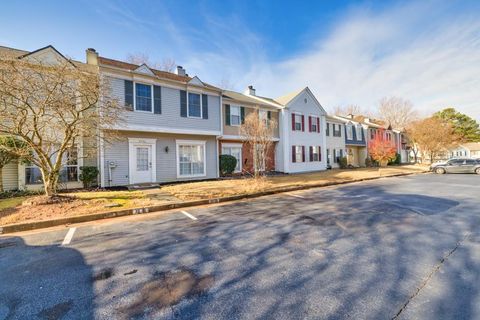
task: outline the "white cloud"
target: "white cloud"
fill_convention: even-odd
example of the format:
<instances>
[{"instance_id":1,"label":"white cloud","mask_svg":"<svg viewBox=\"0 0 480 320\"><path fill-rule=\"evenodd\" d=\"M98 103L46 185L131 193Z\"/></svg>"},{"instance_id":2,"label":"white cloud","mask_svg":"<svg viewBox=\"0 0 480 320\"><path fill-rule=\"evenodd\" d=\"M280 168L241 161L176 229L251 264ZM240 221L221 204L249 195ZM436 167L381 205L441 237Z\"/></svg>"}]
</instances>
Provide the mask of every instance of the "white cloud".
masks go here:
<instances>
[{"instance_id":1,"label":"white cloud","mask_svg":"<svg viewBox=\"0 0 480 320\"><path fill-rule=\"evenodd\" d=\"M466 12L455 15L447 15L449 8L431 2L393 7L378 14L357 8L342 17L328 36L312 41L309 50L283 61L268 62L268 46L263 45L262 40L237 21L233 24L226 25L216 21L204 36L215 49L205 53L195 53L186 63L187 67L199 74L202 79L218 83L227 75L238 91L249 84L254 84L259 94L278 96L308 85L327 108L331 109L337 105L355 104L368 108L375 108L382 96L396 95L411 100L419 111L427 114L448 106L452 106L480 120L480 21Z\"/></svg>"}]
</instances>

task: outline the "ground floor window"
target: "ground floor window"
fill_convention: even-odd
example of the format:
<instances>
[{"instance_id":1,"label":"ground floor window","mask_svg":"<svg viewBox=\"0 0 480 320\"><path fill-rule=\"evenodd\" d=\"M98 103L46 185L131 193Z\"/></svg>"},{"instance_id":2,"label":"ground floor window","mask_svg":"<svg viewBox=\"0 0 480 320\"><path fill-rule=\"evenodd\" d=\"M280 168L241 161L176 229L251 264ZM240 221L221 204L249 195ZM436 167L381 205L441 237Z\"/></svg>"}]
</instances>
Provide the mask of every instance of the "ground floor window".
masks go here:
<instances>
[{"instance_id":1,"label":"ground floor window","mask_svg":"<svg viewBox=\"0 0 480 320\"><path fill-rule=\"evenodd\" d=\"M254 168L259 171L265 171L266 165L265 166L266 159L265 159L267 155L265 154L269 151L267 150L263 150L261 145L257 144L256 146L255 144L254 161ZM263 155L263 159L261 159L257 161L257 157ZM257 166L260 166L258 169Z\"/></svg>"},{"instance_id":2,"label":"ground floor window","mask_svg":"<svg viewBox=\"0 0 480 320\"><path fill-rule=\"evenodd\" d=\"M320 150L320 146L311 146L310 149L310 161L314 162L315 161L321 161Z\"/></svg>"},{"instance_id":3,"label":"ground floor window","mask_svg":"<svg viewBox=\"0 0 480 320\"><path fill-rule=\"evenodd\" d=\"M226 144L222 145L222 154L226 155L230 155L236 158L237 162L235 169L235 172L241 172L242 170L242 149L241 145L231 145Z\"/></svg>"},{"instance_id":4,"label":"ground floor window","mask_svg":"<svg viewBox=\"0 0 480 320\"><path fill-rule=\"evenodd\" d=\"M74 182L78 181L79 164L78 157L78 147L72 147L65 152L63 156L62 162L62 166L59 173L59 182L62 183L70 182ZM27 163L25 167L25 184L43 184L43 179L40 169L33 164ZM54 161L54 159L51 160Z\"/></svg>"},{"instance_id":5,"label":"ground floor window","mask_svg":"<svg viewBox=\"0 0 480 320\"><path fill-rule=\"evenodd\" d=\"M294 146L293 148L294 154L293 158L296 163L300 162L304 162L303 157L303 146Z\"/></svg>"},{"instance_id":6,"label":"ground floor window","mask_svg":"<svg viewBox=\"0 0 480 320\"><path fill-rule=\"evenodd\" d=\"M205 142L193 142L183 143L177 143L178 157L178 175L182 177L201 176L206 176L205 165Z\"/></svg>"}]
</instances>

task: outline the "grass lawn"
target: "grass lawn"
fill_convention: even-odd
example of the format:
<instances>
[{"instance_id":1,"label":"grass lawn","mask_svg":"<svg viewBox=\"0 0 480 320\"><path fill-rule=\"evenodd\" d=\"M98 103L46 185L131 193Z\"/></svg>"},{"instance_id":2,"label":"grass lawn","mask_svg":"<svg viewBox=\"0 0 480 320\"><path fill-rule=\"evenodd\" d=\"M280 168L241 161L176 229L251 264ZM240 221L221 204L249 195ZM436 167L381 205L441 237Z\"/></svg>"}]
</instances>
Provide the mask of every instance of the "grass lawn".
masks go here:
<instances>
[{"instance_id":1,"label":"grass lawn","mask_svg":"<svg viewBox=\"0 0 480 320\"><path fill-rule=\"evenodd\" d=\"M336 181L353 181L368 178L387 176L403 173L412 173L425 171L428 168L416 165L410 165L381 168L365 168L341 170L331 170L319 172L267 177L257 183L253 183L252 179L240 179L200 182L195 182L184 184L172 185L163 187L162 190L170 193L177 198L184 200L195 200L254 193L256 192L279 189L292 186L327 184Z\"/></svg>"},{"instance_id":2,"label":"grass lawn","mask_svg":"<svg viewBox=\"0 0 480 320\"><path fill-rule=\"evenodd\" d=\"M0 225L4 225L25 222L37 221L97 213L139 207L149 206L181 201L208 199L236 195L249 194L261 191L280 189L284 187L304 185L321 185L336 181L353 181L361 179L393 175L401 173L412 173L426 171L426 167L410 165L404 166L381 168L366 168L350 170L332 170L320 172L266 177L257 182L250 178L229 179L213 181L194 182L162 186L162 188L139 191L112 191L78 192L65 194L75 197L73 201L44 205L22 205L23 201L29 198L25 196L4 199L0 199Z\"/></svg>"}]
</instances>

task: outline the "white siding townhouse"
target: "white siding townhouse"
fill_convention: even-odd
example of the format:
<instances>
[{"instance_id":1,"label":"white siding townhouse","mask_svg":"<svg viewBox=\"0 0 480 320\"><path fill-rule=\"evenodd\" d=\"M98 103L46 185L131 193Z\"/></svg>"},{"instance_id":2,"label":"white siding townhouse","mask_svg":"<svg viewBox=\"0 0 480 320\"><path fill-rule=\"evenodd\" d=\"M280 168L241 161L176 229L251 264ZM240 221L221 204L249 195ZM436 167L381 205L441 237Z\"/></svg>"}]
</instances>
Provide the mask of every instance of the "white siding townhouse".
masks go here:
<instances>
[{"instance_id":1,"label":"white siding townhouse","mask_svg":"<svg viewBox=\"0 0 480 320\"><path fill-rule=\"evenodd\" d=\"M345 142L345 125L343 121L331 116L326 116L326 127L325 131L326 135L326 154L327 166L330 166L330 168L339 168L339 159L346 155Z\"/></svg>"},{"instance_id":2,"label":"white siding townhouse","mask_svg":"<svg viewBox=\"0 0 480 320\"><path fill-rule=\"evenodd\" d=\"M289 173L294 173L324 170L328 167L325 155L326 137L325 131L326 121L326 112L319 102L308 87L301 90L279 98L274 99L283 106L279 120L280 140L277 148L276 163L277 171Z\"/></svg>"},{"instance_id":3,"label":"white siding townhouse","mask_svg":"<svg viewBox=\"0 0 480 320\"><path fill-rule=\"evenodd\" d=\"M144 184L186 180L214 178L218 177L218 149L217 138L221 136L221 96L222 90L203 82L197 76L189 77L181 66L177 67L176 74L152 69L145 65L137 65L102 57L93 49L87 49L87 64L98 66L100 74L109 80L112 93L125 108L124 121L114 128L118 137L113 142L102 144L99 151L100 182L103 187Z\"/></svg>"}]
</instances>

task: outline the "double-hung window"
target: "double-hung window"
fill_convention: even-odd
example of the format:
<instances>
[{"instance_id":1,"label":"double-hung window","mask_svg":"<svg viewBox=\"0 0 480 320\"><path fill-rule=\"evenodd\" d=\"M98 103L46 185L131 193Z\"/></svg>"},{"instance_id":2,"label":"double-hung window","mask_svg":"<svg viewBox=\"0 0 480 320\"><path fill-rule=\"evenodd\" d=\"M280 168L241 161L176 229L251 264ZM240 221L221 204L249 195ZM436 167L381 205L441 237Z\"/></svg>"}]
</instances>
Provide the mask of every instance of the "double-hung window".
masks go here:
<instances>
[{"instance_id":1,"label":"double-hung window","mask_svg":"<svg viewBox=\"0 0 480 320\"><path fill-rule=\"evenodd\" d=\"M206 175L205 160L205 142L189 141L182 142L177 142L178 166L178 177L185 177L204 176Z\"/></svg>"},{"instance_id":2,"label":"double-hung window","mask_svg":"<svg viewBox=\"0 0 480 320\"><path fill-rule=\"evenodd\" d=\"M353 138L353 126L351 125L347 125L347 140L352 140Z\"/></svg>"},{"instance_id":3,"label":"double-hung window","mask_svg":"<svg viewBox=\"0 0 480 320\"><path fill-rule=\"evenodd\" d=\"M318 146L315 146L311 147L311 149L312 154L311 157L312 161L320 161L320 147Z\"/></svg>"},{"instance_id":4,"label":"double-hung window","mask_svg":"<svg viewBox=\"0 0 480 320\"><path fill-rule=\"evenodd\" d=\"M142 84L138 83L135 83L135 110L137 111L152 112L152 87L149 85Z\"/></svg>"},{"instance_id":5,"label":"double-hung window","mask_svg":"<svg viewBox=\"0 0 480 320\"><path fill-rule=\"evenodd\" d=\"M295 146L295 162L303 162L303 147L301 146Z\"/></svg>"},{"instance_id":6,"label":"double-hung window","mask_svg":"<svg viewBox=\"0 0 480 320\"><path fill-rule=\"evenodd\" d=\"M318 118L314 116L313 115L310 119L311 122L311 126L310 131L313 132L318 132L318 129L317 124Z\"/></svg>"},{"instance_id":7,"label":"double-hung window","mask_svg":"<svg viewBox=\"0 0 480 320\"><path fill-rule=\"evenodd\" d=\"M188 95L188 117L196 118L200 118L202 117L202 113L201 96L200 94L189 92Z\"/></svg>"},{"instance_id":8,"label":"double-hung window","mask_svg":"<svg viewBox=\"0 0 480 320\"><path fill-rule=\"evenodd\" d=\"M62 160L62 166L59 173L59 182L63 183L68 182L74 182L78 181L79 166L78 151L78 147L72 147L65 151ZM35 165L31 163L27 163L25 167L25 182L27 185L34 184L43 184L43 179L40 169ZM56 161L53 155L52 157L52 161Z\"/></svg>"},{"instance_id":9,"label":"double-hung window","mask_svg":"<svg viewBox=\"0 0 480 320\"><path fill-rule=\"evenodd\" d=\"M295 114L294 118L295 122L295 131L302 131L302 115L298 114Z\"/></svg>"},{"instance_id":10,"label":"double-hung window","mask_svg":"<svg viewBox=\"0 0 480 320\"><path fill-rule=\"evenodd\" d=\"M236 158L237 161L235 169L235 172L241 172L242 168L242 149L241 145L231 145L226 144L222 145L222 154L226 155L230 155Z\"/></svg>"},{"instance_id":11,"label":"double-hung window","mask_svg":"<svg viewBox=\"0 0 480 320\"><path fill-rule=\"evenodd\" d=\"M356 126L356 135L357 141L361 141L362 139L362 127L360 126Z\"/></svg>"},{"instance_id":12,"label":"double-hung window","mask_svg":"<svg viewBox=\"0 0 480 320\"><path fill-rule=\"evenodd\" d=\"M333 128L333 136L336 137L341 137L341 126L340 124L336 125L337 124L332 124ZM338 129L337 131L337 127L338 125Z\"/></svg>"},{"instance_id":13,"label":"double-hung window","mask_svg":"<svg viewBox=\"0 0 480 320\"><path fill-rule=\"evenodd\" d=\"M234 105L230 106L230 124L233 126L239 126L241 123L241 107L239 106L232 106Z\"/></svg>"},{"instance_id":14,"label":"double-hung window","mask_svg":"<svg viewBox=\"0 0 480 320\"><path fill-rule=\"evenodd\" d=\"M264 110L259 110L259 119L263 122L266 127L268 127L268 111Z\"/></svg>"}]
</instances>

